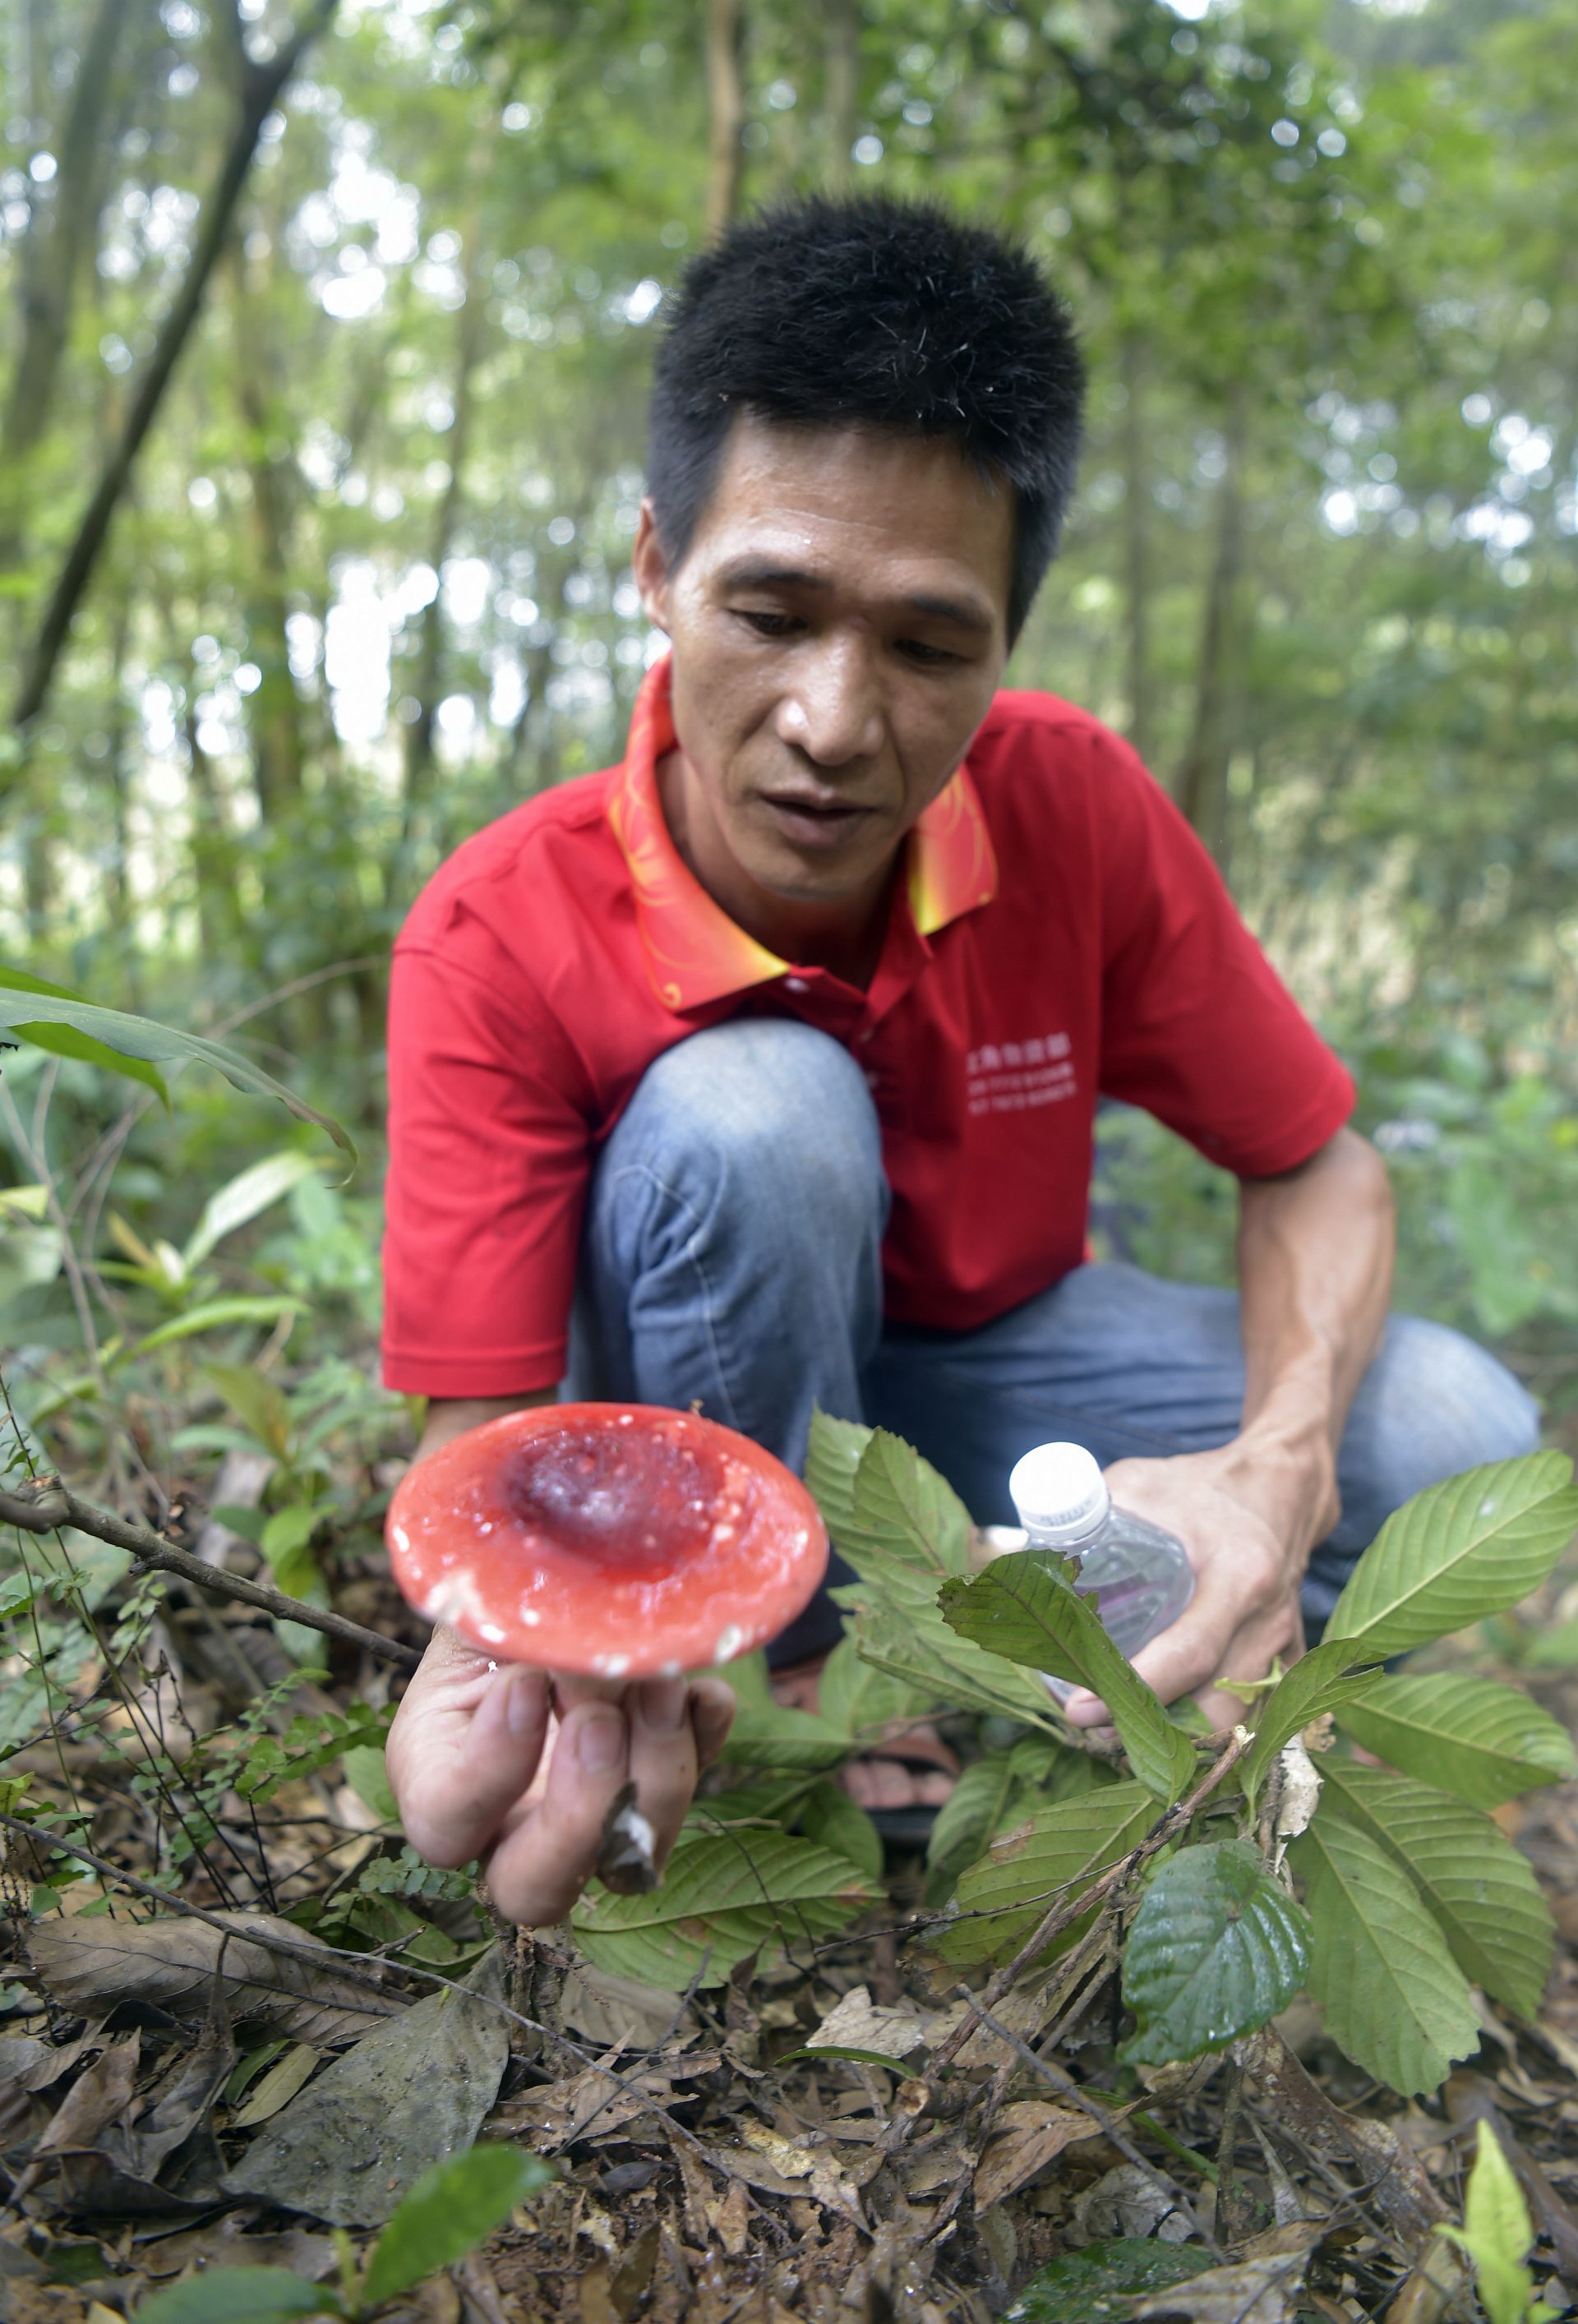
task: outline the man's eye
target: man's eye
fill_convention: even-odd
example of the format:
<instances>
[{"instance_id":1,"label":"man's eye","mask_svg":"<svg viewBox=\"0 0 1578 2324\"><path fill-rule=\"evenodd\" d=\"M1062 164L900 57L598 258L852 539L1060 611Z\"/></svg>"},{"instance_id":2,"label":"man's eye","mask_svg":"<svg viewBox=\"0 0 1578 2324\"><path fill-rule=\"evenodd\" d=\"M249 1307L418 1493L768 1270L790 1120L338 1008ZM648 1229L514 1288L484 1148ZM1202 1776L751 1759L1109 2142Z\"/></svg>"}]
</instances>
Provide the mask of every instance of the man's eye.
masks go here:
<instances>
[{"instance_id":1,"label":"man's eye","mask_svg":"<svg viewBox=\"0 0 1578 2324\"><path fill-rule=\"evenodd\" d=\"M795 625L792 616L779 612L769 612L749 609L739 609L737 617L744 622L760 635L768 638L778 638L789 635Z\"/></svg>"},{"instance_id":2,"label":"man's eye","mask_svg":"<svg viewBox=\"0 0 1578 2324\"><path fill-rule=\"evenodd\" d=\"M959 657L922 641L906 639L899 641L899 650L910 659L924 666L945 666L956 660Z\"/></svg>"}]
</instances>

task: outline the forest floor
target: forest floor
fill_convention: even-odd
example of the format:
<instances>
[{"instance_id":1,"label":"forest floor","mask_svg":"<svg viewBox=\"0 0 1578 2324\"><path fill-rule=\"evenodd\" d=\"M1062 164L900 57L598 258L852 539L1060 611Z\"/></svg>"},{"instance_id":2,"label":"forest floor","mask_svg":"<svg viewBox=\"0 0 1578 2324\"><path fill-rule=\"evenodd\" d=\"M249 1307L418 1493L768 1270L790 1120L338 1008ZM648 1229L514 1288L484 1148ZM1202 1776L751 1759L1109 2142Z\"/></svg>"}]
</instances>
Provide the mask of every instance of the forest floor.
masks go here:
<instances>
[{"instance_id":1,"label":"forest floor","mask_svg":"<svg viewBox=\"0 0 1578 2324\"><path fill-rule=\"evenodd\" d=\"M263 1736L387 1693L388 1677L337 1646L328 1686L291 1684L291 1666L267 1619L174 1586L162 1598L141 1696L75 1740L69 1726L6 1762L30 1797L78 1812L74 1829L106 1869L59 1889L59 1910L39 1919L35 1843L8 1834L9 1987L0 1986L0 2152L10 2189L0 2230L0 2324L106 2324L194 2268L270 2264L311 2282L337 2280L333 2220L356 2227L384 2215L366 2179L396 2154L402 2121L443 2111L447 2090L494 2077L481 2134L554 2158L560 2174L474 2254L377 2314L440 2324L627 2324L633 2319L750 2324L1045 2318L1073 2324L1180 2312L1225 2324L1278 2324L1296 2316L1424 2324L1472 2311L1458 2265L1432 2227L1459 2217L1476 2123L1492 2121L1541 2234L1534 2273L1558 2310L1578 2295L1578 1784L1541 1790L1497 1812L1546 1886L1562 1940L1540 2016L1524 2025L1486 2002L1481 2052L1429 2099L1405 2102L1362 2081L1305 2004L1230 2054L1173 2069L1120 2071L1112 1950L1082 1950L1010 1993L938 2075L928 2061L973 2005L924 1955L918 1859L893 1860L887 1903L852 1933L740 1968L724 1986L675 1997L591 1969L560 1932L493 1932L437 1879L413 1961L410 1910L392 1901L387 1941L306 1963L266 1949L300 1944L303 1899L317 1918L390 1843L332 1749L256 1803L215 1778L212 1833L175 1879L150 1851L148 1734L212 1738L251 1697ZM277 2119L315 2072L377 2027L380 2076L327 2092L315 2131L281 2139ZM373 1551L336 1569L339 1610L413 1643L419 1635ZM1084 2251L1121 2236L1149 2240L1153 2293L1119 2300ZM1578 1723L1578 1668L1518 1672L1553 1714ZM1570 1575L1522 1613L1520 1637L1571 1618L1578 1595ZM1511 1633L1479 1632L1435 1653L1495 1674ZM902 2070L818 2054L813 2038L902 2060ZM423 1951L479 1990L461 2010L442 1978L416 1966ZM88 1662L71 1683L76 1702L100 1700L103 1671Z\"/></svg>"}]
</instances>

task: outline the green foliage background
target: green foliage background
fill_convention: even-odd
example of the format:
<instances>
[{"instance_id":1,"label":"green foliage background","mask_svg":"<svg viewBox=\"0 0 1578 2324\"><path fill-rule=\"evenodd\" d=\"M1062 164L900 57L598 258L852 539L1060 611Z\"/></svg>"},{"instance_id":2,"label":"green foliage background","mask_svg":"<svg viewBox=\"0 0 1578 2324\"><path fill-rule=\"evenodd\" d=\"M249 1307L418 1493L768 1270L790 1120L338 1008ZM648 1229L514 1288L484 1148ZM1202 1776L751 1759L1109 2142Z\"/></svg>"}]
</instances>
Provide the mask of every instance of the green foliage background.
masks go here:
<instances>
[{"instance_id":1,"label":"green foliage background","mask_svg":"<svg viewBox=\"0 0 1578 2324\"><path fill-rule=\"evenodd\" d=\"M641 484L644 390L658 298L713 217L786 189L834 182L926 191L1024 234L1075 304L1093 370L1090 439L1074 523L1010 676L1075 696L1131 733L1218 854L1255 927L1360 1073L1362 1120L1389 1153L1405 1198L1400 1299L1497 1340L1559 1412L1578 1382L1578 1140L1573 1038L1578 1006L1578 697L1573 673L1578 171L1564 96L1578 73L1578 24L1555 0L1188 1L845 0L708 11L658 0L341 3L267 119L220 259L35 716L0 736L0 948L21 966L120 1005L234 1038L374 1144L347 1194L309 1178L292 1190L290 1250L250 1240L245 1284L303 1297L337 1345L373 1323L383 961L420 881L452 844L523 794L614 755L651 643L624 567ZM0 636L21 686L87 503L198 244L247 82L292 29L277 3L22 6L0 65L7 148L0 178ZM8 1067L0 1124L22 1185L62 1174L92 1260L113 1206L147 1249L189 1236L205 1191L258 1154L258 1114L192 1074L117 1130L102 1076L27 1051ZM1097 1224L1106 1246L1180 1273L1221 1276L1228 1264L1232 1190L1144 1120L1107 1120ZM9 1239L0 1333L36 1370L81 1338L82 1305L35 1217ZM101 1333L129 1324L92 1268L83 1293Z\"/></svg>"}]
</instances>

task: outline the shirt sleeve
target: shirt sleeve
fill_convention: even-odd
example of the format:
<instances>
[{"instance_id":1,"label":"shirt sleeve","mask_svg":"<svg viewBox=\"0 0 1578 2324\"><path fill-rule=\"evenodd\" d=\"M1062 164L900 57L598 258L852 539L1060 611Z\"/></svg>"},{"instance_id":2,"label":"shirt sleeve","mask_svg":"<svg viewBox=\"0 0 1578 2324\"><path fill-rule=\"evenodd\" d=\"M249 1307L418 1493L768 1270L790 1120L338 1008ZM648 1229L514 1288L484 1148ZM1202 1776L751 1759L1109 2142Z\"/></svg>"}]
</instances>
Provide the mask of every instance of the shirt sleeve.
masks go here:
<instances>
[{"instance_id":1,"label":"shirt sleeve","mask_svg":"<svg viewBox=\"0 0 1578 2324\"><path fill-rule=\"evenodd\" d=\"M1241 918L1211 858L1186 821L1125 743L1103 733L1097 787L1103 941L1102 1088L1109 1095L1147 1109L1213 1162L1245 1178L1277 1175L1308 1159L1349 1118L1355 1096L1351 1076L1302 1013Z\"/></svg>"},{"instance_id":2,"label":"shirt sleeve","mask_svg":"<svg viewBox=\"0 0 1578 2324\"><path fill-rule=\"evenodd\" d=\"M383 1379L396 1391L448 1397L511 1396L555 1386L564 1372L580 1225L593 1153L580 1061L546 1004L501 952L493 974L487 954L495 941L474 926L466 932L466 963L409 943L397 947L392 969L389 1030L389 1161L385 1196Z\"/></svg>"}]
</instances>

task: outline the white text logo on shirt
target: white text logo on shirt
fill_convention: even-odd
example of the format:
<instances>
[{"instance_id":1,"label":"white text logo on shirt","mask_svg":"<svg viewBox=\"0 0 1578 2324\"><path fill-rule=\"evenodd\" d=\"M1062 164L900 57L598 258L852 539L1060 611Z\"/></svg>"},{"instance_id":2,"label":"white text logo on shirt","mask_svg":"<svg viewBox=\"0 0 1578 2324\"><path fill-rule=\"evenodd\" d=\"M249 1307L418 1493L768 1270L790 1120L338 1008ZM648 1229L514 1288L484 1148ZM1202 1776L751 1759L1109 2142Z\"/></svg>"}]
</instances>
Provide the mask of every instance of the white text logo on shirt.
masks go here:
<instances>
[{"instance_id":1,"label":"white text logo on shirt","mask_svg":"<svg viewBox=\"0 0 1578 2324\"><path fill-rule=\"evenodd\" d=\"M1078 1084L1070 1055L1071 1044L1067 1033L1057 1032L1047 1036L986 1044L972 1049L966 1058L968 1111L972 1115L1024 1111L1058 1102L1075 1094Z\"/></svg>"}]
</instances>

